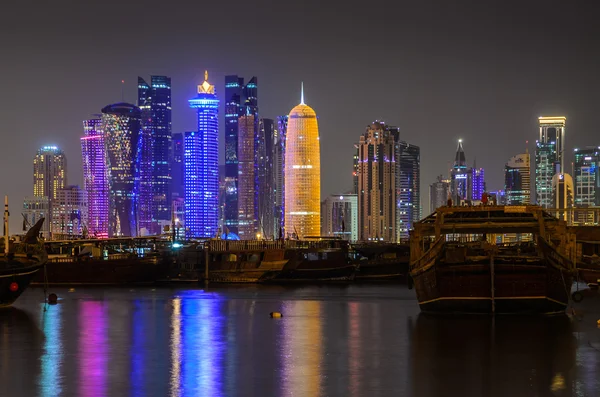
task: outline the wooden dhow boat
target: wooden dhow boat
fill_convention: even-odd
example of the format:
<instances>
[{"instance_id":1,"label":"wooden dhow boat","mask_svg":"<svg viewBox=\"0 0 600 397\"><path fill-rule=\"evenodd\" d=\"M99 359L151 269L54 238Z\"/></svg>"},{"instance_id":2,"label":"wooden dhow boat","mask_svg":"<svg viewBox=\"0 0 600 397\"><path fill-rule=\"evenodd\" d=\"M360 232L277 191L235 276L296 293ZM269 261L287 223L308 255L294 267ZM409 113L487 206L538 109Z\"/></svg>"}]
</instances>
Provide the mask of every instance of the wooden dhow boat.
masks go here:
<instances>
[{"instance_id":1,"label":"wooden dhow boat","mask_svg":"<svg viewBox=\"0 0 600 397\"><path fill-rule=\"evenodd\" d=\"M564 313L570 298L570 290L576 270L574 263L576 247L574 234L568 232L565 222L552 216L537 206L478 206L474 207L442 207L426 218L414 225L410 240L411 250L410 274L413 280L421 310L425 312L505 313ZM506 242L506 236L511 236L514 242Z\"/></svg>"}]
</instances>

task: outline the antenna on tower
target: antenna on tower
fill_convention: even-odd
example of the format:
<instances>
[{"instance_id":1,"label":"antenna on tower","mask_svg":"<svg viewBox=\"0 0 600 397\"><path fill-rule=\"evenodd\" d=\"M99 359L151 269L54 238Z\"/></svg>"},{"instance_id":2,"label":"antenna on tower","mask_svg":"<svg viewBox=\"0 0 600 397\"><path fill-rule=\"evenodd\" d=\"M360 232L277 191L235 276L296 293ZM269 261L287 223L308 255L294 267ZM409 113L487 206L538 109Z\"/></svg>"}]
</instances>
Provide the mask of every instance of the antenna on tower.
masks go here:
<instances>
[{"instance_id":1,"label":"antenna on tower","mask_svg":"<svg viewBox=\"0 0 600 397\"><path fill-rule=\"evenodd\" d=\"M300 103L301 105L305 105L304 98L303 82L301 82L301 99Z\"/></svg>"},{"instance_id":2,"label":"antenna on tower","mask_svg":"<svg viewBox=\"0 0 600 397\"><path fill-rule=\"evenodd\" d=\"M124 80L121 81L122 85L122 102L124 102Z\"/></svg>"}]
</instances>

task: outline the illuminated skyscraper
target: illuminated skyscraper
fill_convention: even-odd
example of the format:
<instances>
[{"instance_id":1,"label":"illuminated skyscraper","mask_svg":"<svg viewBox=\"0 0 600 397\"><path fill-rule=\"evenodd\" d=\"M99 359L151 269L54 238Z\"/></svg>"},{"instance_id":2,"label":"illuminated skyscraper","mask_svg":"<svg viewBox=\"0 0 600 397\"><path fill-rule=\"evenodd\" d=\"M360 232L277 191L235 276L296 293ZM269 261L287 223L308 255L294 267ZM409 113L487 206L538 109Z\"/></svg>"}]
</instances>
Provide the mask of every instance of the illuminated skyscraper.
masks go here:
<instances>
[{"instance_id":1,"label":"illuminated skyscraper","mask_svg":"<svg viewBox=\"0 0 600 397\"><path fill-rule=\"evenodd\" d=\"M77 186L68 186L68 187L58 190L55 202L52 208L52 219L51 232L54 239L63 239L87 236L88 212L88 203L86 191Z\"/></svg>"},{"instance_id":2,"label":"illuminated skyscraper","mask_svg":"<svg viewBox=\"0 0 600 397\"><path fill-rule=\"evenodd\" d=\"M539 140L536 141L536 156L535 161L536 185L535 187L537 204L545 208L551 208L554 203L552 190L553 178L555 174L565 172L564 165L564 146L566 119L565 117L560 116L558 117L539 117Z\"/></svg>"},{"instance_id":3,"label":"illuminated skyscraper","mask_svg":"<svg viewBox=\"0 0 600 397\"><path fill-rule=\"evenodd\" d=\"M205 72L205 78L203 83L197 87L197 96L189 101L190 107L197 110L197 122L198 130L194 132L186 132L184 140L185 194L185 221L191 237L203 237L208 238L215 237L218 231L219 213L218 205L219 183L218 150L218 111L219 101L215 93L215 87L208 82L208 72Z\"/></svg>"},{"instance_id":4,"label":"illuminated skyscraper","mask_svg":"<svg viewBox=\"0 0 600 397\"><path fill-rule=\"evenodd\" d=\"M396 164L395 135L398 129L377 121L368 127L366 131L360 138L358 146L359 153L358 157L358 212L359 240L365 241L370 240L396 241L396 218L397 214L396 191L396 175L397 169Z\"/></svg>"},{"instance_id":5,"label":"illuminated skyscraper","mask_svg":"<svg viewBox=\"0 0 600 397\"><path fill-rule=\"evenodd\" d=\"M451 171L451 190L453 205L460 205L461 201L469 198L468 187L469 172L468 171L466 161L466 157L463 148L461 139L459 139L453 167Z\"/></svg>"},{"instance_id":6,"label":"illuminated skyscraper","mask_svg":"<svg viewBox=\"0 0 600 397\"><path fill-rule=\"evenodd\" d=\"M437 181L430 185L430 205L429 212L430 214L437 210L437 208L447 205L447 201L449 197L450 191L450 180L443 178L443 174L437 177Z\"/></svg>"},{"instance_id":7,"label":"illuminated skyscraper","mask_svg":"<svg viewBox=\"0 0 600 397\"><path fill-rule=\"evenodd\" d=\"M152 225L140 225L140 227L149 227L152 234L160 233L161 229L158 225L166 222L170 223L171 219L170 189L171 179L171 171L169 162L171 146L171 78L164 76L150 76L150 86L142 78L138 76L138 105L142 112L142 127L149 141L147 149L148 150L149 178L147 182L142 178L140 189L144 190L143 183L150 183L149 200L150 212L149 217ZM140 206L146 206L144 197L140 197ZM143 174L146 170L139 170Z\"/></svg>"},{"instance_id":8,"label":"illuminated skyscraper","mask_svg":"<svg viewBox=\"0 0 600 397\"><path fill-rule=\"evenodd\" d=\"M141 149L145 144L141 127L141 111L136 105L125 103L118 103L102 108L102 127L104 134L109 180L109 225L108 229L109 237L124 236L138 236L138 218L141 214L139 213L137 195L139 188L138 166Z\"/></svg>"},{"instance_id":9,"label":"illuminated skyscraper","mask_svg":"<svg viewBox=\"0 0 600 397\"><path fill-rule=\"evenodd\" d=\"M600 147L586 147L586 148L574 150L575 159L574 166L574 173L575 193L574 191L575 206L579 208L587 208L600 206ZM597 217L594 211L577 211L575 220L581 224L597 224Z\"/></svg>"},{"instance_id":10,"label":"illuminated skyscraper","mask_svg":"<svg viewBox=\"0 0 600 397\"><path fill-rule=\"evenodd\" d=\"M551 208L562 210L565 209L574 207L574 191L572 178L569 174L563 173L556 173L552 180L552 199ZM553 214L571 223L572 212L562 211L558 211Z\"/></svg>"},{"instance_id":11,"label":"illuminated skyscraper","mask_svg":"<svg viewBox=\"0 0 600 397\"><path fill-rule=\"evenodd\" d=\"M184 133L176 133L172 135L172 158L171 171L172 175L171 184L171 194L174 201L177 198L184 198Z\"/></svg>"},{"instance_id":12,"label":"illuminated skyscraper","mask_svg":"<svg viewBox=\"0 0 600 397\"><path fill-rule=\"evenodd\" d=\"M295 233L300 237L320 235L320 147L317 117L313 109L304 104L303 89L300 104L293 108L289 114L286 138L285 165L285 231L290 234Z\"/></svg>"},{"instance_id":13,"label":"illuminated skyscraper","mask_svg":"<svg viewBox=\"0 0 600 397\"><path fill-rule=\"evenodd\" d=\"M45 146L38 150L33 162L33 193L35 197L49 197L50 207L56 196L57 191L64 188L67 183L67 164L64 152L55 146Z\"/></svg>"},{"instance_id":14,"label":"illuminated skyscraper","mask_svg":"<svg viewBox=\"0 0 600 397\"><path fill-rule=\"evenodd\" d=\"M354 194L358 194L358 182L359 154L359 148L358 144L354 144L355 154L354 152L353 161L353 190Z\"/></svg>"},{"instance_id":15,"label":"illuminated skyscraper","mask_svg":"<svg viewBox=\"0 0 600 397\"><path fill-rule=\"evenodd\" d=\"M277 118L277 129L275 133L274 162L273 177L274 177L275 209L274 221L275 225L275 229L274 232L278 238L281 230L283 234L285 215L285 158L286 136L288 120L288 116L281 116Z\"/></svg>"},{"instance_id":16,"label":"illuminated skyscraper","mask_svg":"<svg viewBox=\"0 0 600 397\"><path fill-rule=\"evenodd\" d=\"M255 122L253 115L242 115L238 121L238 221L238 235L242 240L254 239L257 231L257 225L255 201L256 200L255 187L255 132L254 128Z\"/></svg>"},{"instance_id":17,"label":"illuminated skyscraper","mask_svg":"<svg viewBox=\"0 0 600 397\"><path fill-rule=\"evenodd\" d=\"M252 77L248 83L244 86L244 79L234 75L230 75L225 77L225 193L225 225L231 233L238 233L238 194L239 190L238 181L238 152L239 148L238 135L238 121L241 116L246 115L252 115L254 118L254 131L258 131L258 118L257 77Z\"/></svg>"},{"instance_id":18,"label":"illuminated skyscraper","mask_svg":"<svg viewBox=\"0 0 600 397\"><path fill-rule=\"evenodd\" d=\"M278 233L278 227L275 226L275 174L274 170L275 166L274 162L275 154L275 141L276 137L274 120L270 119L260 119L258 133L255 140L255 185L257 222L258 232L266 238L271 238Z\"/></svg>"},{"instance_id":19,"label":"illuminated skyscraper","mask_svg":"<svg viewBox=\"0 0 600 397\"><path fill-rule=\"evenodd\" d=\"M512 157L505 166L505 189L506 205L527 205L531 203L531 187L530 154L526 152Z\"/></svg>"},{"instance_id":20,"label":"illuminated skyscraper","mask_svg":"<svg viewBox=\"0 0 600 397\"><path fill-rule=\"evenodd\" d=\"M86 226L90 236L98 238L108 238L109 212L109 180L106 165L105 144L102 129L102 120L98 118L83 121L85 136L80 139L81 143L83 164L84 186L88 201L88 220Z\"/></svg>"},{"instance_id":21,"label":"illuminated skyscraper","mask_svg":"<svg viewBox=\"0 0 600 397\"><path fill-rule=\"evenodd\" d=\"M468 195L470 200L481 200L483 192L485 191L485 176L483 168L478 168L474 165L469 171L468 184Z\"/></svg>"},{"instance_id":22,"label":"illuminated skyscraper","mask_svg":"<svg viewBox=\"0 0 600 397\"><path fill-rule=\"evenodd\" d=\"M420 188L420 147L399 140L399 133L395 145L395 150L396 170L395 174L396 182L396 225L397 241L409 239L409 232L413 227L413 223L421 219Z\"/></svg>"}]
</instances>

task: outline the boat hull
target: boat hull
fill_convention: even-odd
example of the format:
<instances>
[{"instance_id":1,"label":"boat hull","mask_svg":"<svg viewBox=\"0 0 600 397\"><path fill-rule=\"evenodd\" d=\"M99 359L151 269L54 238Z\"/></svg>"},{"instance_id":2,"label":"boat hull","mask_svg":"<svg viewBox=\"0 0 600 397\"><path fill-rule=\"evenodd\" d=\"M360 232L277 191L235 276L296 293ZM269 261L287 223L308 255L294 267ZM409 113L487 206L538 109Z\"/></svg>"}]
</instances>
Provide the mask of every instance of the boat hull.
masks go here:
<instances>
[{"instance_id":1,"label":"boat hull","mask_svg":"<svg viewBox=\"0 0 600 397\"><path fill-rule=\"evenodd\" d=\"M152 284L168 275L168 264L159 257L139 258L132 257L130 258L107 259L79 258L59 258L51 259L46 263L48 285L118 285L141 284ZM44 283L43 275L41 271L34 279L32 284L37 285Z\"/></svg>"},{"instance_id":2,"label":"boat hull","mask_svg":"<svg viewBox=\"0 0 600 397\"><path fill-rule=\"evenodd\" d=\"M384 280L401 279L405 278L409 270L409 261L407 257L406 260L384 260L358 261L355 279L364 281L369 280Z\"/></svg>"},{"instance_id":3,"label":"boat hull","mask_svg":"<svg viewBox=\"0 0 600 397\"><path fill-rule=\"evenodd\" d=\"M33 278L39 271L43 264L37 264L39 265L28 266L23 268L11 270L3 270L0 274L0 308L11 306L20 296L30 284Z\"/></svg>"}]
</instances>

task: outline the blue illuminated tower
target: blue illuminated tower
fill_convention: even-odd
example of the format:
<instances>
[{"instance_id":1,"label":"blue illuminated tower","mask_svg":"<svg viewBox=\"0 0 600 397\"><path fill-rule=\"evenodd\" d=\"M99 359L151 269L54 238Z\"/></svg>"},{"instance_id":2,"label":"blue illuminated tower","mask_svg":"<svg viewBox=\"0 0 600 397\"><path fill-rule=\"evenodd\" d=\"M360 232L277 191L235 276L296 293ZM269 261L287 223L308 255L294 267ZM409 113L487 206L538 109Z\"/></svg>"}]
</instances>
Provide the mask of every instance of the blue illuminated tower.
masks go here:
<instances>
[{"instance_id":1,"label":"blue illuminated tower","mask_svg":"<svg viewBox=\"0 0 600 397\"><path fill-rule=\"evenodd\" d=\"M149 145L148 150L151 158L150 183L151 187L150 198L150 212L152 224L151 234L160 233L159 223L170 222L171 216L170 191L171 171L169 162L171 146L171 78L164 76L151 76L151 82L149 86L142 77L138 77L138 104L142 112L142 127L149 138Z\"/></svg>"},{"instance_id":2,"label":"blue illuminated tower","mask_svg":"<svg viewBox=\"0 0 600 397\"><path fill-rule=\"evenodd\" d=\"M197 110L198 130L194 132L186 132L184 137L185 203L185 214L186 224L191 237L207 238L216 237L218 229L218 204L219 182L218 151L218 111L219 101L215 93L215 87L208 82L208 72L205 72L204 82L198 86L198 95L194 98L189 100L190 107Z\"/></svg>"},{"instance_id":3,"label":"blue illuminated tower","mask_svg":"<svg viewBox=\"0 0 600 397\"><path fill-rule=\"evenodd\" d=\"M238 233L238 218L239 214L238 201L238 165L239 161L238 157L239 139L239 118L245 115L254 116L254 125L253 131L259 131L259 125L257 91L257 77L252 77L244 86L244 79L235 75L230 75L225 77L225 181L225 197L224 222L227 229L232 233Z\"/></svg>"}]
</instances>

